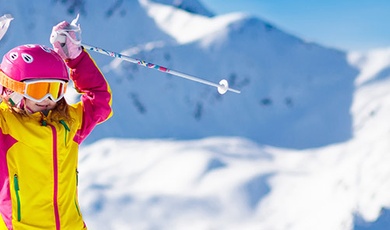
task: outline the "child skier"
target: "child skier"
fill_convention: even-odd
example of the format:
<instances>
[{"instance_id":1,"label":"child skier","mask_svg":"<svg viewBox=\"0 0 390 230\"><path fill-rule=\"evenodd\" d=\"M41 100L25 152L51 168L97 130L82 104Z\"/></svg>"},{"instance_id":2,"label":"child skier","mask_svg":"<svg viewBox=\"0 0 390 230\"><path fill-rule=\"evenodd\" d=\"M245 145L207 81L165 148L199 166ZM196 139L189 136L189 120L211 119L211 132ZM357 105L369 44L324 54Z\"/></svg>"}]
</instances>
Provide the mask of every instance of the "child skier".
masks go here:
<instances>
[{"instance_id":1,"label":"child skier","mask_svg":"<svg viewBox=\"0 0 390 230\"><path fill-rule=\"evenodd\" d=\"M4 55L0 68L0 89L2 102L0 106L0 230L37 229L47 229L68 230L86 229L79 207L77 193L78 173L77 169L78 157L78 146L90 133L96 125L106 120L112 115L111 106L111 92L108 84L90 56L76 43L71 41L76 38L75 32L69 32L62 42L56 39L62 30L70 25L66 22L62 22L53 27L51 42L55 50L39 45L24 45L16 47ZM68 105L64 96L70 78L74 83L75 88L82 94L80 103ZM67 66L71 70L69 79Z\"/></svg>"}]
</instances>

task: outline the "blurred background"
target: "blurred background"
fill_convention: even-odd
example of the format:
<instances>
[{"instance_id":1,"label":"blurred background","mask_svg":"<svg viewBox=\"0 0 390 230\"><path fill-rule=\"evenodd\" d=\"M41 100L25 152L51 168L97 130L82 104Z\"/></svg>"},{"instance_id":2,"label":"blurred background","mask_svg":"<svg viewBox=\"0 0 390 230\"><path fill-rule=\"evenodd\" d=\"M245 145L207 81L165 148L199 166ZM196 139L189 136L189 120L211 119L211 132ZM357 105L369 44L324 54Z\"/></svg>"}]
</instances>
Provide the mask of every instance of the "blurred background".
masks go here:
<instances>
[{"instance_id":1,"label":"blurred background","mask_svg":"<svg viewBox=\"0 0 390 230\"><path fill-rule=\"evenodd\" d=\"M36 43L50 46L49 39L52 27L63 20L71 21L79 14L83 42L215 82L226 79L232 88L241 90L240 94L229 92L221 96L214 88L90 51L112 88L114 116L108 121L98 126L81 146L79 170L79 193L82 212L90 229L198 229L352 230L383 230L389 227L390 185L390 147L389 143L390 85L389 3L384 1L343 1L309 2L305 1L193 0L115 0L103 1L81 0L19 1L0 0L0 14L11 13L14 18L8 31L0 43L0 52L4 54L16 45ZM66 96L69 103L77 102L79 95L74 91Z\"/></svg>"},{"instance_id":2,"label":"blurred background","mask_svg":"<svg viewBox=\"0 0 390 230\"><path fill-rule=\"evenodd\" d=\"M209 9L217 14L223 14L240 11L255 15L261 18L276 24L284 30L294 34L306 40L317 42L323 45L340 49L347 51L368 51L377 48L389 47L390 30L388 24L390 20L390 15L387 13L390 8L390 3L384 0L374 0L376 1L363 0L358 2L349 0L345 1L341 1L333 0L322 2L298 0L294 1L274 0L276 1L256 0L232 0L227 2L220 0L204 0L203 2Z\"/></svg>"}]
</instances>

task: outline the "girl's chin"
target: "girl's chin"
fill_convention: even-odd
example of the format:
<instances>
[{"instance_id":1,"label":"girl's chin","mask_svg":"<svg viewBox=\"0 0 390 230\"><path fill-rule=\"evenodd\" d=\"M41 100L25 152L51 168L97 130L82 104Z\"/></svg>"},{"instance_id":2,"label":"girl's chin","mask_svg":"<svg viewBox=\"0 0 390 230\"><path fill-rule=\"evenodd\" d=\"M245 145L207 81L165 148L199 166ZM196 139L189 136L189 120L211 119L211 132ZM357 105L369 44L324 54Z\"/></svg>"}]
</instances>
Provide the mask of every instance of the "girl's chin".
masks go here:
<instances>
[{"instance_id":1,"label":"girl's chin","mask_svg":"<svg viewBox=\"0 0 390 230\"><path fill-rule=\"evenodd\" d=\"M47 112L51 110L55 107L51 106L33 106L31 107L27 107L27 108L30 113L43 112L44 114L49 113Z\"/></svg>"}]
</instances>

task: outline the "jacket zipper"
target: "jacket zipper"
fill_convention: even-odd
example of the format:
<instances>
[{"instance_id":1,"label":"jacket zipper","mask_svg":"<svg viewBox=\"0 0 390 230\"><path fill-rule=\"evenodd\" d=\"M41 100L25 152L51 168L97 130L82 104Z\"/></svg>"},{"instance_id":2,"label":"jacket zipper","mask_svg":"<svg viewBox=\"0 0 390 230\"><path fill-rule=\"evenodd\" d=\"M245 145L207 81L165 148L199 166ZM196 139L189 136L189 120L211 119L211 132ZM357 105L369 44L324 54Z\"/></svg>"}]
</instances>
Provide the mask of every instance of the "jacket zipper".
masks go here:
<instances>
[{"instance_id":1,"label":"jacket zipper","mask_svg":"<svg viewBox=\"0 0 390 230\"><path fill-rule=\"evenodd\" d=\"M55 127L52 125L48 125L50 126L52 130L53 142L53 147L52 145L53 151L53 165L54 189L53 198L54 212L56 224L56 230L60 230L60 219L58 201L58 161L57 142L57 133Z\"/></svg>"},{"instance_id":2,"label":"jacket zipper","mask_svg":"<svg viewBox=\"0 0 390 230\"><path fill-rule=\"evenodd\" d=\"M18 176L16 173L14 176L14 186L17 202L17 219L19 223L21 220L21 204L19 190L20 189L19 186Z\"/></svg>"},{"instance_id":3,"label":"jacket zipper","mask_svg":"<svg viewBox=\"0 0 390 230\"><path fill-rule=\"evenodd\" d=\"M80 210L78 204L77 200L78 196L78 191L77 193L78 189L78 173L79 173L76 167L76 189L75 202L74 200L76 208L76 209L79 216L81 216Z\"/></svg>"}]
</instances>

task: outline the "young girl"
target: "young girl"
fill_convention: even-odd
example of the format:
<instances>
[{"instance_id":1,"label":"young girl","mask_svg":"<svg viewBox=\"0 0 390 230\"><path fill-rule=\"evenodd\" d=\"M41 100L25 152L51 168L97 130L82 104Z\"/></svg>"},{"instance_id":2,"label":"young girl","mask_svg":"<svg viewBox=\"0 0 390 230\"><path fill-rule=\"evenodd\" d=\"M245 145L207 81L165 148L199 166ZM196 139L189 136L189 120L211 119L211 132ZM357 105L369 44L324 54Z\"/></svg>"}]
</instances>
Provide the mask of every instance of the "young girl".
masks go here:
<instances>
[{"instance_id":1,"label":"young girl","mask_svg":"<svg viewBox=\"0 0 390 230\"><path fill-rule=\"evenodd\" d=\"M65 44L51 38L55 50L39 45L24 45L16 47L4 55L0 68L1 97L3 101L0 106L0 230L37 229L75 230L80 229L86 229L79 207L77 195L78 172L77 168L78 158L78 147L96 125L108 119L111 115L111 92L108 84L90 56L76 43L71 42L67 36ZM64 94L71 78L76 88L82 94L80 103L71 105L67 104ZM60 30L70 25L66 22L62 22L53 28L52 36L57 36ZM68 77L68 66L70 70L70 78ZM75 37L74 31L70 36Z\"/></svg>"}]
</instances>

